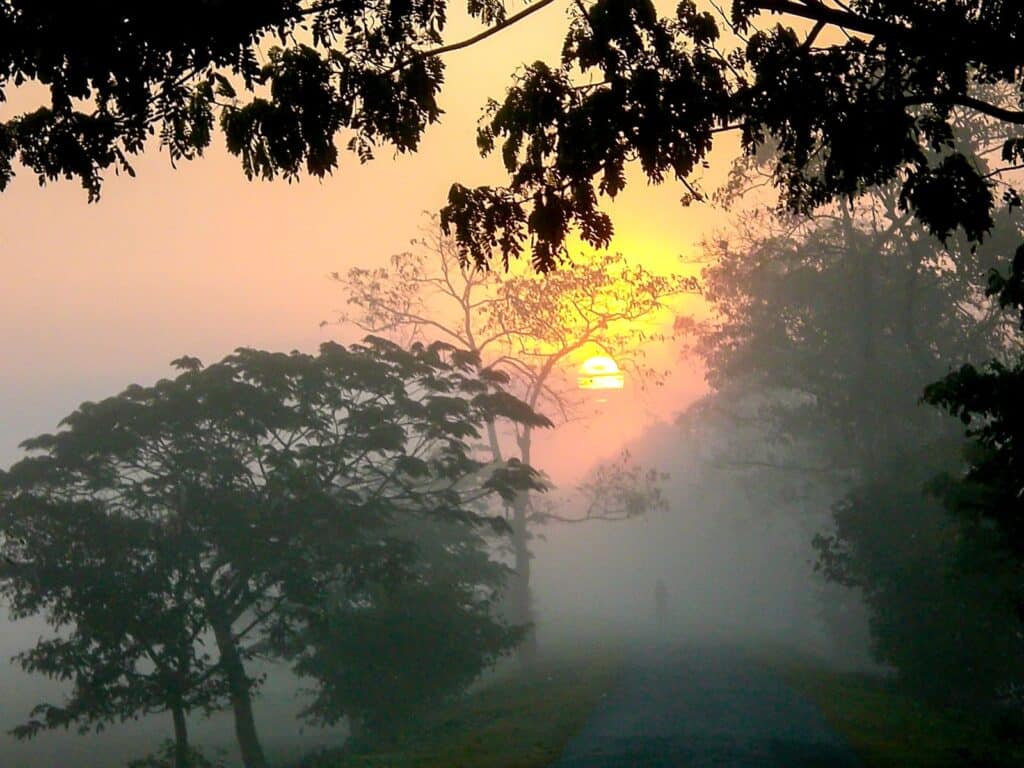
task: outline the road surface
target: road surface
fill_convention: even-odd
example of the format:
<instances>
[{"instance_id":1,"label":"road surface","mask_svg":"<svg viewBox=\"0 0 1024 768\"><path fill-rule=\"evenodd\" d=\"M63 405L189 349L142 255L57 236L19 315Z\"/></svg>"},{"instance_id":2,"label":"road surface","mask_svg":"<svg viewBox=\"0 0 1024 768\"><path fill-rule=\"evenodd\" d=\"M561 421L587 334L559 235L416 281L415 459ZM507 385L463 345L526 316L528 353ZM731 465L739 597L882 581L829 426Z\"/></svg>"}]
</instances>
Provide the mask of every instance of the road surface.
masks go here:
<instances>
[{"instance_id":1,"label":"road surface","mask_svg":"<svg viewBox=\"0 0 1024 768\"><path fill-rule=\"evenodd\" d=\"M736 651L705 649L647 649L627 664L618 687L604 699L552 768L855 768L860 764L838 736L832 732L816 707L769 672L748 661Z\"/></svg>"}]
</instances>

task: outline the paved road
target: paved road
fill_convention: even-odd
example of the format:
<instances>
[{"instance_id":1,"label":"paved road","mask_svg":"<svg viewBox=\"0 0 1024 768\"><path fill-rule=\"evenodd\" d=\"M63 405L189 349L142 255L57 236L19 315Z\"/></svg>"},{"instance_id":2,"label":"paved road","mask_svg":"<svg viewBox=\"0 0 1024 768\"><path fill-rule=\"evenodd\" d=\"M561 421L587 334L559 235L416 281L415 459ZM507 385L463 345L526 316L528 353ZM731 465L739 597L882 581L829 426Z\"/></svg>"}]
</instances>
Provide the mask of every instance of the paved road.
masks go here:
<instances>
[{"instance_id":1,"label":"paved road","mask_svg":"<svg viewBox=\"0 0 1024 768\"><path fill-rule=\"evenodd\" d=\"M641 653L626 668L620 686L599 705L582 731L573 739L553 768L850 768L860 765L841 739L830 730L818 709L771 674L744 659L740 654L720 649L675 650L653 649Z\"/></svg>"}]
</instances>

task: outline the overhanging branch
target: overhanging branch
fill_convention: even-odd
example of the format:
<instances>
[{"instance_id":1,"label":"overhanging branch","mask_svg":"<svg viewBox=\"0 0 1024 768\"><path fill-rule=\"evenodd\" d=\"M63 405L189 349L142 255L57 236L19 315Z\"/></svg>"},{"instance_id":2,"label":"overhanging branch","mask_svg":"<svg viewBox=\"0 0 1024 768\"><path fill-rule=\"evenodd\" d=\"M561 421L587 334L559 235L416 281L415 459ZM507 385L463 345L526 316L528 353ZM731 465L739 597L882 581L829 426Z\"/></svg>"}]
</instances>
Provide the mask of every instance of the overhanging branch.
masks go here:
<instances>
[{"instance_id":1,"label":"overhanging branch","mask_svg":"<svg viewBox=\"0 0 1024 768\"><path fill-rule=\"evenodd\" d=\"M420 59L438 56L470 47L498 33L555 2L555 0L538 0L517 13L494 25L466 39L432 49L418 52L409 58L394 65L386 74L391 74Z\"/></svg>"},{"instance_id":2,"label":"overhanging branch","mask_svg":"<svg viewBox=\"0 0 1024 768\"><path fill-rule=\"evenodd\" d=\"M867 17L848 10L845 6L841 9L827 6L816 0L801 2L794 0L752 0L751 6L760 11L783 14L831 25L845 31L852 31L899 44L916 51L933 51L938 47L944 48L951 56L960 53L960 58L1002 66L1018 66L1021 59L1018 42L1013 39L975 25L964 37L955 36L944 39L937 36L935 30L923 27L919 29L894 22Z\"/></svg>"}]
</instances>

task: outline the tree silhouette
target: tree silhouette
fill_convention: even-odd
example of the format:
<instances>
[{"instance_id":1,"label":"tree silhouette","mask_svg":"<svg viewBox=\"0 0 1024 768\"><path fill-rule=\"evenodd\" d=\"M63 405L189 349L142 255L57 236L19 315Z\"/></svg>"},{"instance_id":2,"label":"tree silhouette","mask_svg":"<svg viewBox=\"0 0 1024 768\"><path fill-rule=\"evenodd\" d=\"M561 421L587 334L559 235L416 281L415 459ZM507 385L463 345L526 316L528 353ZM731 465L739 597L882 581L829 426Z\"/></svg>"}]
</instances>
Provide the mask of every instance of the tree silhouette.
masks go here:
<instances>
[{"instance_id":1,"label":"tree silhouette","mask_svg":"<svg viewBox=\"0 0 1024 768\"><path fill-rule=\"evenodd\" d=\"M511 389L531 408L550 413L556 423L589 416L577 390L573 368L582 353L602 352L617 360L636 384L659 382L664 374L646 362L646 347L665 338L656 325L660 313L668 311L679 296L698 292L697 280L677 274L661 275L628 263L622 255L602 255L580 260L573 269L544 274L499 274L460 261L456 242L428 224L414 251L393 256L389 267L372 269L355 268L334 277L344 289L349 308L339 319L371 332L395 334L402 339L440 338L478 355L484 370L508 375ZM580 489L580 500L563 498L535 510L529 493L518 494L511 507L514 576L509 597L511 619L516 623L530 622L530 523L622 519L662 506L656 480L625 460L600 469ZM487 423L486 450L496 462L512 456L526 465L531 465L535 425ZM561 508L571 504L584 512L580 518ZM595 500L595 488L602 488L602 501Z\"/></svg>"},{"instance_id":2,"label":"tree silhouette","mask_svg":"<svg viewBox=\"0 0 1024 768\"><path fill-rule=\"evenodd\" d=\"M379 338L348 347L325 343L317 356L241 350L208 368L192 357L175 361L182 374L149 387L134 386L100 403L86 403L62 421L62 430L23 443L32 454L0 477L0 535L5 557L0 586L15 615L43 613L58 633L21 656L24 667L74 682L74 690L62 705L42 705L21 734L77 722L88 726L167 709L174 715L179 762L189 751L182 716L189 710L230 704L243 761L247 768L266 766L251 709L256 684L247 663L260 653L298 660L321 641L329 618L345 631L378 609L393 616L390 600L402 600L403 590L477 627L448 641L457 676L443 668L425 677L437 690L417 692L420 699L448 695L516 641L517 632L493 621L490 612L506 570L483 554L483 535L507 530L503 520L478 506L493 497L512 498L523 489L540 487L534 473L522 463L481 462L471 457L469 441L477 438L484 423L499 418L541 427L549 423L502 389L501 375L481 376L474 357L441 344L403 349ZM332 669L298 663L297 670L317 680L321 711L361 712L349 698L335 698ZM395 655L375 684L385 686L423 677L422 667L402 667L408 660ZM461 572L460 581L436 577L439 548ZM404 521L431 521L434 536L409 536ZM377 650L367 643L349 663L368 663ZM439 628L407 624L404 631L431 633Z\"/></svg>"},{"instance_id":3,"label":"tree silhouette","mask_svg":"<svg viewBox=\"0 0 1024 768\"><path fill-rule=\"evenodd\" d=\"M600 198L616 196L626 185L626 165L636 162L651 182L671 178L685 189L684 203L706 198L693 177L707 161L717 133L736 131L744 153L752 157L767 143L777 149L770 176L785 208L802 213L877 185L897 184L899 204L942 240L959 229L975 241L988 235L998 206L1020 204L1008 174L1021 163L1020 38L1024 31L1024 14L1012 3L832 2L813 0L735 0L731 13L705 11L689 0L678 5L675 14L661 15L650 1L576 3L559 63L536 62L520 71L503 100L493 100L477 141L485 152L499 152L509 177L505 187L453 187L442 219L476 261L487 261L496 248L506 261L529 246L535 266L543 270L556 265L571 229L595 247L603 247L612 235L612 221L600 209ZM979 114L999 126L1001 163L985 171L972 161L969 140L953 126L962 114Z\"/></svg>"},{"instance_id":4,"label":"tree silhouette","mask_svg":"<svg viewBox=\"0 0 1024 768\"><path fill-rule=\"evenodd\" d=\"M719 132L736 130L748 154L770 140L779 146L772 177L789 207L801 211L881 183L898 183L900 203L943 239L958 228L975 240L988 233L997 206L1019 201L1004 172L1021 164L1024 116L1019 97L1024 15L1015 3L974 0L953 5L865 0L734 0L730 14L707 11L687 0L663 16L650 0L598 0L572 4L560 62L528 64L516 75L503 100L493 100L477 141L484 152L500 151L509 178L505 187L452 187L443 221L478 264L491 259L494 248L507 260L529 246L536 267L547 271L557 262L572 227L591 245L606 247L613 228L599 201L624 189L627 164L637 163L650 182L678 181L690 201L705 197L695 180ZM511 15L499 0L467 3L467 10L484 28L464 40L443 43L448 4L439 0L418 0L398 6L376 0L263 0L242 5L204 0L145 6L125 0L74 9L16 0L0 8L0 49L5 93L27 84L43 85L48 97L38 109L13 116L1 125L0 182L9 182L19 161L43 180L79 178L95 199L107 168L131 172L130 160L156 134L174 161L199 155L209 144L217 122L248 176L324 175L337 167L339 138L365 162L380 144L415 152L425 128L439 119L444 53L479 44L553 2L540 0ZM982 114L1003 127L1002 166L986 173L971 162L952 126L956 113ZM999 289L1009 301L1021 290L1016 270ZM1007 86L995 100L979 89L994 83Z\"/></svg>"}]
</instances>

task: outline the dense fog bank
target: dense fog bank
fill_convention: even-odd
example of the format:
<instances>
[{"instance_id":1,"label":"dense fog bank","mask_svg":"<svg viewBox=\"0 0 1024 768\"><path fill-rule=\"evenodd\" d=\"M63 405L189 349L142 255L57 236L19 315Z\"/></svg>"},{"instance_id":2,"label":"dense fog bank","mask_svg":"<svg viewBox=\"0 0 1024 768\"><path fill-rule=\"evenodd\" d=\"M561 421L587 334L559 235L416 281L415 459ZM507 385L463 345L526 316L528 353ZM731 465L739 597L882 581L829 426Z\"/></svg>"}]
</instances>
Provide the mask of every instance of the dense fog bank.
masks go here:
<instances>
[{"instance_id":1,"label":"dense fog bank","mask_svg":"<svg viewBox=\"0 0 1024 768\"><path fill-rule=\"evenodd\" d=\"M630 521L548 526L536 547L537 606L543 636L556 645L568 638L600 634L642 640L667 636L680 643L725 643L767 647L785 646L824 657L841 666L869 666L863 609L853 592L826 583L814 569L813 535L829 528L829 499L781 502L741 470L721 465L720 456L729 435L695 430L685 418L655 426L629 449L636 462L671 475L664 485L669 507ZM654 589L659 578L666 583L668 594L668 632L656 626Z\"/></svg>"}]
</instances>

